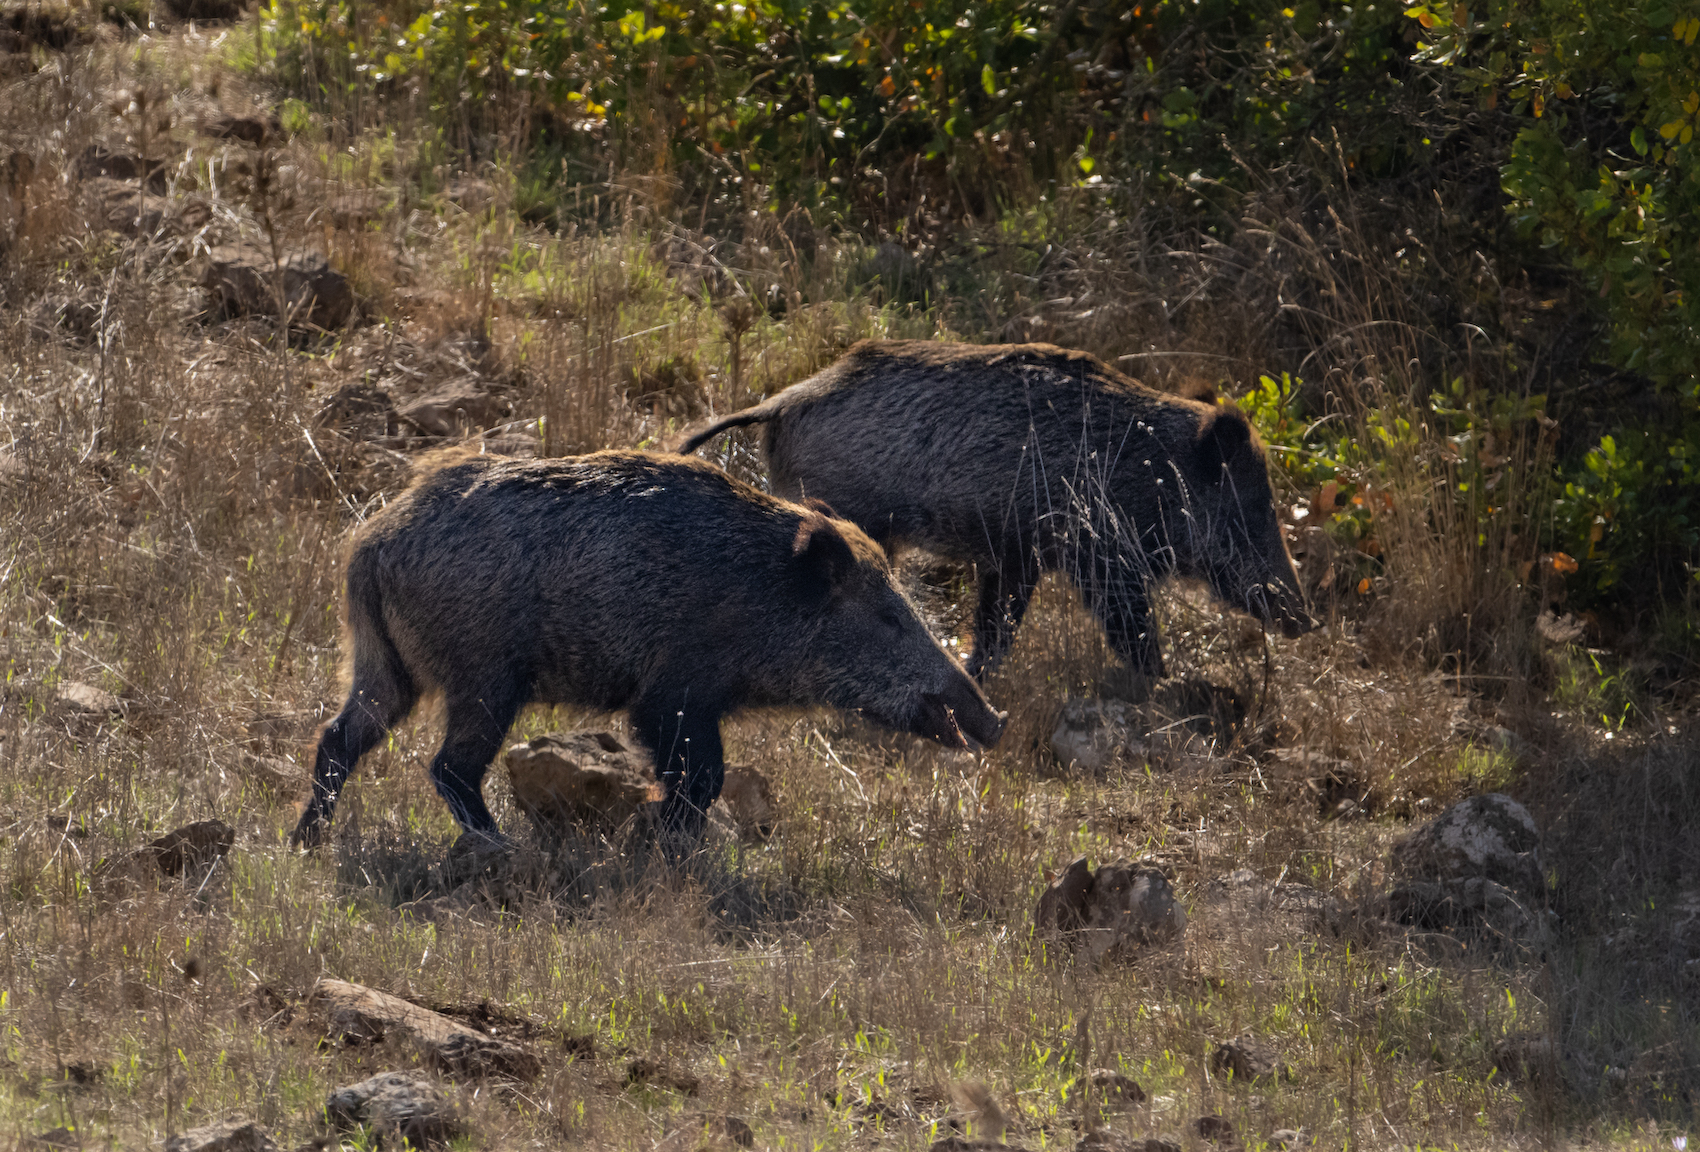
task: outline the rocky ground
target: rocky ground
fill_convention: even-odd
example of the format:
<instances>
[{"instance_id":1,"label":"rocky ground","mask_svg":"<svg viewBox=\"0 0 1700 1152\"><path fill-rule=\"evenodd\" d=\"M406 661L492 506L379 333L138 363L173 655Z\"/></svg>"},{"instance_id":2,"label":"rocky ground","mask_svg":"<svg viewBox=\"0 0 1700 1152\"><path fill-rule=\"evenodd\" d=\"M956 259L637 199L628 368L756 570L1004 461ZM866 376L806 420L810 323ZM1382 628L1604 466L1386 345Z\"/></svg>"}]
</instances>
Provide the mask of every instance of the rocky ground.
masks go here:
<instances>
[{"instance_id":1,"label":"rocky ground","mask_svg":"<svg viewBox=\"0 0 1700 1152\"><path fill-rule=\"evenodd\" d=\"M728 409L807 374L863 335L983 337L964 323L881 298L881 248L827 237L807 268L757 233L728 242L634 209L606 228L550 233L523 224L499 166L456 169L395 125L330 123L279 100L244 64L241 26L57 24L9 12L0 113L0 518L0 936L0 1127L25 1147L348 1147L911 1148L1671 1147L1694 1127L1700 1057L1700 797L1692 684L1644 652L1597 649L1587 620L1520 602L1483 637L1430 593L1449 571L1388 535L1387 574L1372 591L1339 590L1331 544L1288 516L1325 629L1281 642L1187 587L1166 589L1159 607L1173 676L1138 702L1069 588L1047 583L989 696L1012 716L1003 744L985 757L948 754L829 713L752 713L727 724L730 777L703 855L676 869L652 858L650 770L614 717L535 709L520 718L488 789L514 848L494 853L463 845L424 776L441 725L427 708L364 762L344 798L331 846L308 856L287 850L317 727L340 702L337 608L340 543L442 445L521 455L661 444L694 415ZM969 575L910 557L904 578L942 637L963 646ZM759 458L740 440L720 460L759 481ZM1452 634L1468 635L1472 664L1436 658Z\"/></svg>"}]
</instances>

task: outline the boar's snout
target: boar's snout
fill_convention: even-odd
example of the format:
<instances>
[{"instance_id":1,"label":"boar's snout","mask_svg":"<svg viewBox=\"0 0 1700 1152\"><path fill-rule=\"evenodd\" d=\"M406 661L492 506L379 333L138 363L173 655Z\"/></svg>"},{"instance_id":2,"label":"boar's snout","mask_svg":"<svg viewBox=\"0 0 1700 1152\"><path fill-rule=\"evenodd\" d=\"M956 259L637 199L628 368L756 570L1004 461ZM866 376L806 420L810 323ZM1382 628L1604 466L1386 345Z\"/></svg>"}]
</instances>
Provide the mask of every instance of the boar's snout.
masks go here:
<instances>
[{"instance_id":1,"label":"boar's snout","mask_svg":"<svg viewBox=\"0 0 1700 1152\"><path fill-rule=\"evenodd\" d=\"M994 710L975 685L963 676L964 684L952 684L942 692L920 694L920 704L911 727L912 732L933 740L949 748L976 751L993 747L1002 735L1008 714Z\"/></svg>"}]
</instances>

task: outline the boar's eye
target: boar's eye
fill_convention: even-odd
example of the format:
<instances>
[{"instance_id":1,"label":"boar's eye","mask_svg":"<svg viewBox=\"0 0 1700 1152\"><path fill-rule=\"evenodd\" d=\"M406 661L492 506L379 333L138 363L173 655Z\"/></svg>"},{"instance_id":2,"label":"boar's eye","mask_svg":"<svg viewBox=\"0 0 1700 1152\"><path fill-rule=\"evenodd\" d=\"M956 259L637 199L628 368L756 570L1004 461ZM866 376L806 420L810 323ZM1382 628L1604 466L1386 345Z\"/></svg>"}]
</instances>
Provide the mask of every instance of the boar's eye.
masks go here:
<instances>
[{"instance_id":1,"label":"boar's eye","mask_svg":"<svg viewBox=\"0 0 1700 1152\"><path fill-rule=\"evenodd\" d=\"M898 614L890 609L880 611L879 616L880 622L895 633L900 633L902 629L902 621Z\"/></svg>"}]
</instances>

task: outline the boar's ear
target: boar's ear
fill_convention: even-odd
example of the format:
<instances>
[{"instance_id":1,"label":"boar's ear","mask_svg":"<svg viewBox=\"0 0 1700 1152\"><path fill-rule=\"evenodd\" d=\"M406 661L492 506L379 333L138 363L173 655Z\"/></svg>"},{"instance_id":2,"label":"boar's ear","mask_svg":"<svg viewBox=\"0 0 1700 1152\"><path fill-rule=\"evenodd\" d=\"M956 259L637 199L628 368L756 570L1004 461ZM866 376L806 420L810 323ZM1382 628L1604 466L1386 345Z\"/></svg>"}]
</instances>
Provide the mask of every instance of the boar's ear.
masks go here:
<instances>
[{"instance_id":1,"label":"boar's ear","mask_svg":"<svg viewBox=\"0 0 1700 1152\"><path fill-rule=\"evenodd\" d=\"M838 514L829 503L817 497L805 497L801 502L804 506L813 510L830 519L839 519Z\"/></svg>"},{"instance_id":2,"label":"boar's ear","mask_svg":"<svg viewBox=\"0 0 1700 1152\"><path fill-rule=\"evenodd\" d=\"M1221 483L1224 466L1232 466L1236 459L1249 450L1251 442L1251 429L1245 414L1233 408L1220 408L1202 429L1199 440L1200 458L1204 473L1210 483Z\"/></svg>"},{"instance_id":3,"label":"boar's ear","mask_svg":"<svg viewBox=\"0 0 1700 1152\"><path fill-rule=\"evenodd\" d=\"M805 599L815 603L824 603L845 580L858 562L849 543L827 518L812 510L799 520L793 547L798 583Z\"/></svg>"}]
</instances>

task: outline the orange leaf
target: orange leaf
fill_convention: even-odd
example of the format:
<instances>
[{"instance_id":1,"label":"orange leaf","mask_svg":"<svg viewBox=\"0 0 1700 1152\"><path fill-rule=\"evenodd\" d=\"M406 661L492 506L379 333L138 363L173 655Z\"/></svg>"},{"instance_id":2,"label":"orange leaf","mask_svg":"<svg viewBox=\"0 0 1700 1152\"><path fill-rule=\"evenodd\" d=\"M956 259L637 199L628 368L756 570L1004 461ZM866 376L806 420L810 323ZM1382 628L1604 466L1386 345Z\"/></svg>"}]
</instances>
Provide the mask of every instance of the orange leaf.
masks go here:
<instances>
[{"instance_id":1,"label":"orange leaf","mask_svg":"<svg viewBox=\"0 0 1700 1152\"><path fill-rule=\"evenodd\" d=\"M1364 577L1359 582L1357 586L1357 592L1361 595L1367 594L1370 588L1371 581L1368 577Z\"/></svg>"},{"instance_id":2,"label":"orange leaf","mask_svg":"<svg viewBox=\"0 0 1700 1152\"><path fill-rule=\"evenodd\" d=\"M884 96L889 97L895 92L895 84L890 75L886 74L880 81L878 87L879 92Z\"/></svg>"},{"instance_id":3,"label":"orange leaf","mask_svg":"<svg viewBox=\"0 0 1700 1152\"><path fill-rule=\"evenodd\" d=\"M1316 503L1319 512L1324 515L1331 513L1335 508L1340 485L1335 481L1331 480L1322 485Z\"/></svg>"},{"instance_id":4,"label":"orange leaf","mask_svg":"<svg viewBox=\"0 0 1700 1152\"><path fill-rule=\"evenodd\" d=\"M1562 574L1575 573L1579 568L1577 561L1567 554L1562 552L1555 552L1551 557L1551 562L1554 570Z\"/></svg>"},{"instance_id":5,"label":"orange leaf","mask_svg":"<svg viewBox=\"0 0 1700 1152\"><path fill-rule=\"evenodd\" d=\"M1426 29L1434 27L1436 22L1432 14L1426 11L1418 13L1417 20Z\"/></svg>"}]
</instances>

